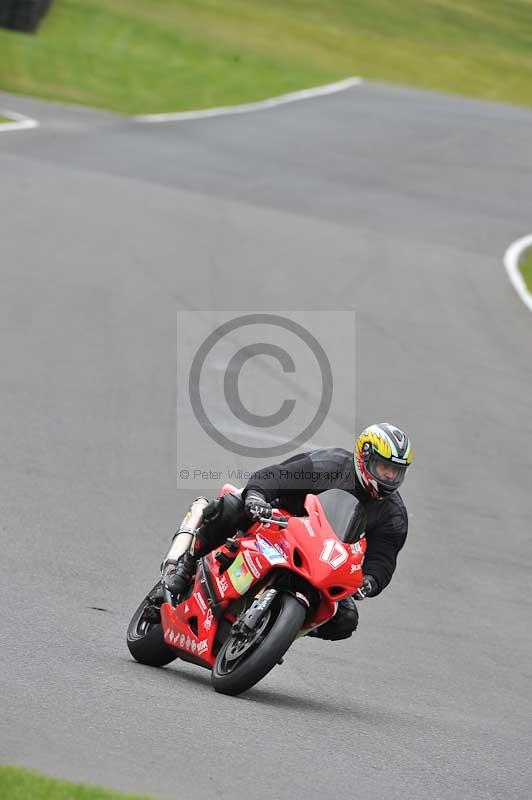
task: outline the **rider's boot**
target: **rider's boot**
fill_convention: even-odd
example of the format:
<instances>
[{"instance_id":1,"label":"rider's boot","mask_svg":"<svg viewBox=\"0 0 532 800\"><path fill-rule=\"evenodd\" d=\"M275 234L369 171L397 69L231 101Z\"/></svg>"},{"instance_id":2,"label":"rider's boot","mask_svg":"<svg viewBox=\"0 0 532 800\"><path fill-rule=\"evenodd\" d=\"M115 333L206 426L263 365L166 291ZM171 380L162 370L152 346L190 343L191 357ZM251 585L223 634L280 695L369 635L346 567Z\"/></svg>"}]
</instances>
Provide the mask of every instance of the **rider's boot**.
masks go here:
<instances>
[{"instance_id":1,"label":"rider's boot","mask_svg":"<svg viewBox=\"0 0 532 800\"><path fill-rule=\"evenodd\" d=\"M196 558L191 552L187 551L176 560L166 560L162 573L162 580L165 587L169 590L172 595L183 595L190 587L195 574L196 564Z\"/></svg>"}]
</instances>

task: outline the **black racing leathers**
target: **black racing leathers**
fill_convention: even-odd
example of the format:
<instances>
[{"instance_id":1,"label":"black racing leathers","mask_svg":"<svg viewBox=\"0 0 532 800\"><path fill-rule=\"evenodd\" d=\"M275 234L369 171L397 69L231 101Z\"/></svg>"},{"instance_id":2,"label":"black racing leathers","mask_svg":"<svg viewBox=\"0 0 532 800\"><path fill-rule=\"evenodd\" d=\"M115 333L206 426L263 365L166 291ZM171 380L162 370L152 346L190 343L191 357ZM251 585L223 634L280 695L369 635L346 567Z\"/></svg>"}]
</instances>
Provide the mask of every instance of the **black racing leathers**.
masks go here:
<instances>
[{"instance_id":1,"label":"black racing leathers","mask_svg":"<svg viewBox=\"0 0 532 800\"><path fill-rule=\"evenodd\" d=\"M401 496L397 492L382 501L369 500L355 473L352 453L342 448L327 448L299 454L279 464L256 471L249 480L244 490L243 498L249 490L254 489L262 493L267 501L272 502L277 500L280 507L293 514L305 515L304 501L307 494L318 494L329 489L340 488L352 494L365 505L367 512L366 536L367 548L363 569L364 573L372 575L377 583L377 589L373 594L378 594L388 585L395 569L398 554L405 542L408 528L407 512Z\"/></svg>"}]
</instances>

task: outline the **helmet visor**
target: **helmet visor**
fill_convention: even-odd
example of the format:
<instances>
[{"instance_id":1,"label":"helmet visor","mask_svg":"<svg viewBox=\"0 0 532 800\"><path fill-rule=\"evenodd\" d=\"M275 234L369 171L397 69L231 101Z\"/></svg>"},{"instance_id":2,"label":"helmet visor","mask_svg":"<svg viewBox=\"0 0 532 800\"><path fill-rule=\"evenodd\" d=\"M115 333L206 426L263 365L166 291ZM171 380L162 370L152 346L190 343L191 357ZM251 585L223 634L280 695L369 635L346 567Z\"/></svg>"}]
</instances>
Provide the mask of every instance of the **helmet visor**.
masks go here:
<instances>
[{"instance_id":1,"label":"helmet visor","mask_svg":"<svg viewBox=\"0 0 532 800\"><path fill-rule=\"evenodd\" d=\"M366 463L367 469L375 480L383 487L390 491L394 491L398 489L402 483L407 469L408 464L401 464L384 458L373 452L369 454Z\"/></svg>"}]
</instances>

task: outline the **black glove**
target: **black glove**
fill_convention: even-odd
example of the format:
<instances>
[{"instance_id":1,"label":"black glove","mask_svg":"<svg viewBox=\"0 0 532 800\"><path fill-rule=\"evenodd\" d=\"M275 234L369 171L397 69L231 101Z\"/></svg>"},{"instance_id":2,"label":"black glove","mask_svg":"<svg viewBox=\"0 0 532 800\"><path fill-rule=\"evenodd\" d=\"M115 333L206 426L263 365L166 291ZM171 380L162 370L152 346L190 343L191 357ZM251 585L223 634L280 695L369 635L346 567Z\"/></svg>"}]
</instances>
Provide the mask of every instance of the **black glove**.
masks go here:
<instances>
[{"instance_id":1,"label":"black glove","mask_svg":"<svg viewBox=\"0 0 532 800\"><path fill-rule=\"evenodd\" d=\"M262 494L255 490L250 490L246 495L244 503L244 506L247 513L252 519L258 519L262 517L271 518L272 514L272 507Z\"/></svg>"},{"instance_id":2,"label":"black glove","mask_svg":"<svg viewBox=\"0 0 532 800\"><path fill-rule=\"evenodd\" d=\"M359 600L360 601L375 594L378 589L377 582L374 577L370 575L366 575L364 578L363 584L357 591L353 596L355 600Z\"/></svg>"}]
</instances>

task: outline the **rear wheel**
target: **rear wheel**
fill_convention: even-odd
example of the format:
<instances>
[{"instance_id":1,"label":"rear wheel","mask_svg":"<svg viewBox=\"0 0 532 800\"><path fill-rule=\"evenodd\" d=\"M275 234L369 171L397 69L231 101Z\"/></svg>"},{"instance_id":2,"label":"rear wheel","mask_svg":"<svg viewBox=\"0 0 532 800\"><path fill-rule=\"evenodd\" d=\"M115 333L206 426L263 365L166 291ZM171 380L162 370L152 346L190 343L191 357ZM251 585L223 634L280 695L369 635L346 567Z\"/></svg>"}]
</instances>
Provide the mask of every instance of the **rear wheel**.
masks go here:
<instances>
[{"instance_id":1,"label":"rear wheel","mask_svg":"<svg viewBox=\"0 0 532 800\"><path fill-rule=\"evenodd\" d=\"M281 593L254 629L246 638L239 634L231 634L222 645L213 668L211 678L214 689L224 694L237 695L249 689L265 676L281 659L291 645L305 621L306 609L293 595Z\"/></svg>"},{"instance_id":2,"label":"rear wheel","mask_svg":"<svg viewBox=\"0 0 532 800\"><path fill-rule=\"evenodd\" d=\"M163 666L173 661L178 657L176 651L168 646L164 641L163 633L157 604L153 598L160 586L159 582L144 599L137 609L129 624L127 632L127 643L130 653L138 662L152 666Z\"/></svg>"}]
</instances>

